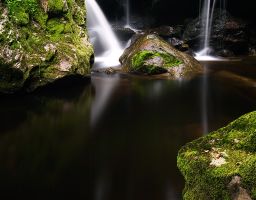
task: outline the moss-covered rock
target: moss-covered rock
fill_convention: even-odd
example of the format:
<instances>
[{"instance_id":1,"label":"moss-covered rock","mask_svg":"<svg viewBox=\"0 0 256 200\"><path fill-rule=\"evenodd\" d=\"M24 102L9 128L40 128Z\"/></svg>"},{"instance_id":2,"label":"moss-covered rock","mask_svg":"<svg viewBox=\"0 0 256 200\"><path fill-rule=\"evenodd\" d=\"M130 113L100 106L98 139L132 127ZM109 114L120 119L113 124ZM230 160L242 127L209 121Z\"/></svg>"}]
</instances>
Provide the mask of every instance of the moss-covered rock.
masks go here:
<instances>
[{"instance_id":1,"label":"moss-covered rock","mask_svg":"<svg viewBox=\"0 0 256 200\"><path fill-rule=\"evenodd\" d=\"M169 69L168 68L180 65L182 62L171 55L165 52L160 52L145 50L144 50L135 54L132 59L132 65L133 71L140 72L148 74L155 74L163 72L165 72Z\"/></svg>"},{"instance_id":2,"label":"moss-covered rock","mask_svg":"<svg viewBox=\"0 0 256 200\"><path fill-rule=\"evenodd\" d=\"M93 54L93 50L92 46L89 42L85 22L85 7L84 2L77 0L6 0L0 3L0 92L14 92L24 88L30 91L51 82L66 76L78 74L84 76L89 75L91 66L90 61Z\"/></svg>"},{"instance_id":3,"label":"moss-covered rock","mask_svg":"<svg viewBox=\"0 0 256 200\"><path fill-rule=\"evenodd\" d=\"M186 184L183 195L184 199L189 200L195 199L206 200L210 200L225 199L229 200L233 199L240 200L256 199L256 140L256 112L252 112L241 117L225 127L185 145L179 152L178 159L178 166L180 170L185 178Z\"/></svg>"},{"instance_id":4,"label":"moss-covered rock","mask_svg":"<svg viewBox=\"0 0 256 200\"><path fill-rule=\"evenodd\" d=\"M190 77L201 72L202 71L202 67L199 62L192 57L184 53L179 51L166 42L162 39L156 35L152 34L144 34L139 36L132 44L129 48L127 48L122 56L121 55L120 61L124 67L126 71L139 73L151 75L154 74L158 74L168 72L171 78L175 78Z\"/></svg>"}]
</instances>

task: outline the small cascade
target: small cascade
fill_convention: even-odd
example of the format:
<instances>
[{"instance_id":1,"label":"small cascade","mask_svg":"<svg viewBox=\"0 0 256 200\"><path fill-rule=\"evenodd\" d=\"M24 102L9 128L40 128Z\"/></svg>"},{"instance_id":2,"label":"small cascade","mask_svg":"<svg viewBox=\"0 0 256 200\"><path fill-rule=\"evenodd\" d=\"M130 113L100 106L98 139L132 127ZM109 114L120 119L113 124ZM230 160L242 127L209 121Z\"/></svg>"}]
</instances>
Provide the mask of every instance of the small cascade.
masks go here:
<instances>
[{"instance_id":1,"label":"small cascade","mask_svg":"<svg viewBox=\"0 0 256 200\"><path fill-rule=\"evenodd\" d=\"M125 7L126 22L125 27L130 28L131 27L130 24L130 0L126 0Z\"/></svg>"},{"instance_id":2,"label":"small cascade","mask_svg":"<svg viewBox=\"0 0 256 200\"><path fill-rule=\"evenodd\" d=\"M201 60L218 60L220 59L210 56L211 47L210 46L210 41L212 29L213 19L215 8L216 8L217 0L204 0L202 8L200 10L201 30L201 35L203 36L201 40L201 50L197 53L196 54L196 59ZM221 7L225 8L225 0L219 0L220 2L220 9ZM200 5L201 3L201 1L203 0L200 0ZM200 8L201 8L201 4L200 6Z\"/></svg>"},{"instance_id":3,"label":"small cascade","mask_svg":"<svg viewBox=\"0 0 256 200\"><path fill-rule=\"evenodd\" d=\"M97 3L96 0L85 0L85 2L87 9L87 22L90 38L91 41L95 48L95 62L97 66L102 67L114 67L119 65L119 58L122 54L123 50L117 38L112 30L110 25L103 12Z\"/></svg>"},{"instance_id":4,"label":"small cascade","mask_svg":"<svg viewBox=\"0 0 256 200\"><path fill-rule=\"evenodd\" d=\"M130 0L125 0L124 4L122 5L124 5L125 15L125 23L124 28L127 28L133 30L135 32L139 31L137 30L139 29L134 28L131 21L131 7Z\"/></svg>"}]
</instances>

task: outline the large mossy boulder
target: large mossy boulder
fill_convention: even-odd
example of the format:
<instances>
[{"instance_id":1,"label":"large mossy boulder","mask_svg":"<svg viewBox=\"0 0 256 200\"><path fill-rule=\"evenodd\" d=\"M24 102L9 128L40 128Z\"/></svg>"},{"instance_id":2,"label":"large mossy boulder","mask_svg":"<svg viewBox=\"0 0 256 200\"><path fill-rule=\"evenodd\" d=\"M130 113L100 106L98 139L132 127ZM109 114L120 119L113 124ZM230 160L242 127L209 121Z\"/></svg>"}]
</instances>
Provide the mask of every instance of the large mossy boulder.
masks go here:
<instances>
[{"instance_id":1,"label":"large mossy boulder","mask_svg":"<svg viewBox=\"0 0 256 200\"><path fill-rule=\"evenodd\" d=\"M183 195L185 200L220 200L243 200L256 199L256 112L252 112L241 117L225 127L185 145L179 152L178 157L178 166L180 170L185 178L186 184Z\"/></svg>"},{"instance_id":2,"label":"large mossy boulder","mask_svg":"<svg viewBox=\"0 0 256 200\"><path fill-rule=\"evenodd\" d=\"M14 92L23 89L30 91L61 78L71 75L78 75L85 76L89 74L90 70L90 62L93 55L93 49L88 40L85 17L86 12L85 8L84 1L80 0L5 0L0 2L0 92Z\"/></svg>"},{"instance_id":3,"label":"large mossy boulder","mask_svg":"<svg viewBox=\"0 0 256 200\"><path fill-rule=\"evenodd\" d=\"M141 74L145 74L150 75L163 73L168 72L170 76L175 79L183 78L187 78L199 73L202 71L202 67L200 63L188 54L179 51L173 47L168 43L155 34L142 34L137 37L133 42L130 47L126 49L123 55L121 56L120 61L125 70L129 72L133 72Z\"/></svg>"}]
</instances>

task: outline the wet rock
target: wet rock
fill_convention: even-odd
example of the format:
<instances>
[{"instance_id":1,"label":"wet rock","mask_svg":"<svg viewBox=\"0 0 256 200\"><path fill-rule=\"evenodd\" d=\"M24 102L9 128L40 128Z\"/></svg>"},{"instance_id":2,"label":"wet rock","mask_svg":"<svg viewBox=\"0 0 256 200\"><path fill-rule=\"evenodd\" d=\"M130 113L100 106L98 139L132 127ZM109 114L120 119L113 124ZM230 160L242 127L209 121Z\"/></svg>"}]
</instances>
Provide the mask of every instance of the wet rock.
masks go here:
<instances>
[{"instance_id":1,"label":"wet rock","mask_svg":"<svg viewBox=\"0 0 256 200\"><path fill-rule=\"evenodd\" d=\"M70 2L63 0L42 0L38 1L34 0L26 1L8 1L4 4L0 1L0 92L11 93L23 89L30 91L67 76L74 75L78 75L85 76L89 74L91 65L90 60L93 55L93 49L88 40L88 36L85 29L85 22L84 17L86 13L84 7L84 3L78 0Z\"/></svg>"},{"instance_id":2,"label":"wet rock","mask_svg":"<svg viewBox=\"0 0 256 200\"><path fill-rule=\"evenodd\" d=\"M191 55L193 55L193 54L188 44L182 39L183 27L182 25L177 25L177 26L170 27L172 26L162 26L150 29L143 30L139 32L136 33L139 34L155 34L159 36L169 43L174 47L180 51L186 52L187 53ZM136 38L138 35L134 37ZM133 37L132 41L134 39Z\"/></svg>"},{"instance_id":3,"label":"wet rock","mask_svg":"<svg viewBox=\"0 0 256 200\"><path fill-rule=\"evenodd\" d=\"M256 181L255 176L256 170L255 166L256 162L256 150L255 146L256 136L256 112L251 112L237 119L225 127L213 132L206 136L200 138L187 144L179 151L177 164L180 170L185 178L186 184L183 194L184 194L183 199L219 199L242 200L256 199Z\"/></svg>"},{"instance_id":4,"label":"wet rock","mask_svg":"<svg viewBox=\"0 0 256 200\"><path fill-rule=\"evenodd\" d=\"M256 56L256 31L255 26L254 28L250 28L250 32L249 39L250 37L249 42L249 55L252 56Z\"/></svg>"},{"instance_id":5,"label":"wet rock","mask_svg":"<svg viewBox=\"0 0 256 200\"><path fill-rule=\"evenodd\" d=\"M242 182L241 177L236 175L237 176L234 176L228 185L228 189L230 190L231 195L231 199L234 200L252 200L252 199L248 193L248 191L242 187Z\"/></svg>"},{"instance_id":6,"label":"wet rock","mask_svg":"<svg viewBox=\"0 0 256 200\"><path fill-rule=\"evenodd\" d=\"M231 57L235 56L233 52L234 51L232 51L228 49L224 49L220 50L217 52L216 53L217 56L226 57Z\"/></svg>"},{"instance_id":7,"label":"wet rock","mask_svg":"<svg viewBox=\"0 0 256 200\"><path fill-rule=\"evenodd\" d=\"M159 26L161 27L157 27L149 30L147 32L152 34L156 34L162 37L173 37L175 35L175 31L174 27L168 26Z\"/></svg>"},{"instance_id":8,"label":"wet rock","mask_svg":"<svg viewBox=\"0 0 256 200\"><path fill-rule=\"evenodd\" d=\"M252 56L256 56L256 47L250 47L249 50L249 55Z\"/></svg>"},{"instance_id":9,"label":"wet rock","mask_svg":"<svg viewBox=\"0 0 256 200\"><path fill-rule=\"evenodd\" d=\"M225 56L229 56L230 54L237 55L241 55L248 54L249 44L249 31L248 24L241 20L233 17L225 10L220 11L218 10L214 13L213 22L211 36L210 45L214 53L215 54ZM189 46L196 51L200 49L200 42L204 36L201 33L201 23L199 18L198 18L191 21L186 27L184 32L183 39L188 42ZM227 54L223 53L223 48L224 50L231 52Z\"/></svg>"},{"instance_id":10,"label":"wet rock","mask_svg":"<svg viewBox=\"0 0 256 200\"><path fill-rule=\"evenodd\" d=\"M167 41L172 45L172 46L181 51L185 52L190 50L189 45L182 40L175 37L171 38Z\"/></svg>"},{"instance_id":11,"label":"wet rock","mask_svg":"<svg viewBox=\"0 0 256 200\"><path fill-rule=\"evenodd\" d=\"M179 51L173 47L167 42L162 39L158 36L154 34L141 34L136 38L130 47L125 50L124 54L120 57L120 61L126 71L131 72L142 74L149 74L147 75L158 74L168 72L170 77L175 79L192 77L192 76L202 72L202 67L199 62L189 55Z\"/></svg>"},{"instance_id":12,"label":"wet rock","mask_svg":"<svg viewBox=\"0 0 256 200\"><path fill-rule=\"evenodd\" d=\"M181 38L183 30L183 26L181 25L172 26L168 26L164 25L166 26L162 26L150 29L145 31L145 32L153 34L156 34L160 36L161 37L166 38L170 38L174 37Z\"/></svg>"},{"instance_id":13,"label":"wet rock","mask_svg":"<svg viewBox=\"0 0 256 200\"><path fill-rule=\"evenodd\" d=\"M136 32L130 28L126 27L124 27L115 25L111 27L113 28L113 29L116 34L120 40L125 41L129 40L132 36L136 34Z\"/></svg>"}]
</instances>

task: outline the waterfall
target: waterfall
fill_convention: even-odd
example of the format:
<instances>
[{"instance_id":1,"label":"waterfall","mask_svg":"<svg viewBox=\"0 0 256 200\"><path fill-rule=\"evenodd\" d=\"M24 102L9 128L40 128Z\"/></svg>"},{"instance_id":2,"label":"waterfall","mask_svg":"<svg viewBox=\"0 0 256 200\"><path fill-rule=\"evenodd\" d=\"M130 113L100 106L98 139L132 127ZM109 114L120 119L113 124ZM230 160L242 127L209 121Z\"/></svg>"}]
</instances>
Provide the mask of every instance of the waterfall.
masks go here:
<instances>
[{"instance_id":1,"label":"waterfall","mask_svg":"<svg viewBox=\"0 0 256 200\"><path fill-rule=\"evenodd\" d=\"M112 30L110 25L99 5L97 4L96 0L85 0L85 2L87 10L87 24L89 32L90 40L94 46L95 50L95 62L97 66L102 67L112 67L117 66L121 63L119 63L119 58L122 54L123 50L117 38Z\"/></svg>"},{"instance_id":2,"label":"waterfall","mask_svg":"<svg viewBox=\"0 0 256 200\"><path fill-rule=\"evenodd\" d=\"M132 24L131 23L131 7L130 0L125 0L124 4L123 4L125 12L125 23L124 28L128 28L134 31L135 32L139 31L137 30L139 29L134 28Z\"/></svg>"},{"instance_id":3,"label":"waterfall","mask_svg":"<svg viewBox=\"0 0 256 200\"><path fill-rule=\"evenodd\" d=\"M216 6L217 0L204 0L202 10L200 4L200 17L199 15L201 22L201 31L200 35L202 36L201 41L201 50L197 53L196 54L196 58L199 60L216 60L216 58L210 56L211 47L210 46L210 41L212 29L214 12ZM225 9L225 1L226 0L220 0L220 8L223 6ZM201 5L201 1L203 0L199 0ZM222 1L223 1L223 5L222 2Z\"/></svg>"},{"instance_id":4,"label":"waterfall","mask_svg":"<svg viewBox=\"0 0 256 200\"><path fill-rule=\"evenodd\" d=\"M126 9L125 7L126 17L126 23L125 27L130 27L130 0L126 0L126 6L125 4Z\"/></svg>"}]
</instances>

